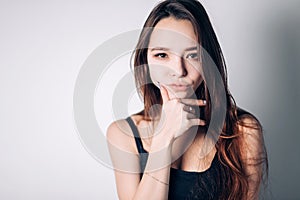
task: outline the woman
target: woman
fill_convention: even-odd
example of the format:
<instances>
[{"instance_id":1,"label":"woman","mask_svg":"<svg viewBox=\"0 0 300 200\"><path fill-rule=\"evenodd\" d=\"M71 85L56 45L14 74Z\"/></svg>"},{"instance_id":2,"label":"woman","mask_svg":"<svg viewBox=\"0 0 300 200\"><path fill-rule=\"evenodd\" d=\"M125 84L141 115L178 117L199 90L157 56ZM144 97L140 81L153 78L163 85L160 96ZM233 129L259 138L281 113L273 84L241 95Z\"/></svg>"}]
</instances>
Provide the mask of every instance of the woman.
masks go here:
<instances>
[{"instance_id":1,"label":"woman","mask_svg":"<svg viewBox=\"0 0 300 200\"><path fill-rule=\"evenodd\" d=\"M125 119L114 122L108 128L107 135L111 156L115 169L115 174L119 199L258 199L260 185L268 168L267 159L262 133L262 128L258 120L251 114L237 107L228 89L225 63L221 49L205 9L198 1L190 0L168 0L160 3L152 10L145 23L134 54L134 69L137 88L144 101L144 110ZM217 125L211 126L214 116L222 116L223 110L225 114L220 127ZM215 65L220 78L213 71L209 61L211 59ZM115 149L119 149L123 154L118 153ZM208 59L206 53L211 57Z\"/></svg>"}]
</instances>

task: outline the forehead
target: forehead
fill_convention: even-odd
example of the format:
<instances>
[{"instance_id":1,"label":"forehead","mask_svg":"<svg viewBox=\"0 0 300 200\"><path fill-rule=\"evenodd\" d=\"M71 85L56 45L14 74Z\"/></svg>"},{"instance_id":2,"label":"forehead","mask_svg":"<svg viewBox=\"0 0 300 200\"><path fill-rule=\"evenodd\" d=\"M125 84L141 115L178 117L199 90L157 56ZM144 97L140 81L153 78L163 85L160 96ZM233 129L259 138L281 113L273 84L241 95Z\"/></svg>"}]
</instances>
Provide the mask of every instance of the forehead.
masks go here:
<instances>
[{"instance_id":1,"label":"forehead","mask_svg":"<svg viewBox=\"0 0 300 200\"><path fill-rule=\"evenodd\" d=\"M154 28L150 38L149 47L149 48L160 47L166 47L175 50L181 50L179 49L195 46L199 45L198 44L198 39L194 31L194 29L192 23L188 20L179 20L172 17L168 17L161 20L160 20Z\"/></svg>"}]
</instances>

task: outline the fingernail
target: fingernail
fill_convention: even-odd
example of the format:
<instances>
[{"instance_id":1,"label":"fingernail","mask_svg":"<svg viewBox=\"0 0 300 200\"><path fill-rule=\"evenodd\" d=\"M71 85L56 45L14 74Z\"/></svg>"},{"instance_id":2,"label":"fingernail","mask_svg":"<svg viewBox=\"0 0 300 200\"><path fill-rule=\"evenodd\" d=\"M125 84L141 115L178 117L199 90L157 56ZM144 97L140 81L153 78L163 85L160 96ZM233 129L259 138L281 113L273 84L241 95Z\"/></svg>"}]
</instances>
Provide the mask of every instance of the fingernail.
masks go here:
<instances>
[{"instance_id":1,"label":"fingernail","mask_svg":"<svg viewBox=\"0 0 300 200\"><path fill-rule=\"evenodd\" d=\"M206 104L206 100L203 100L203 104L207 105Z\"/></svg>"}]
</instances>

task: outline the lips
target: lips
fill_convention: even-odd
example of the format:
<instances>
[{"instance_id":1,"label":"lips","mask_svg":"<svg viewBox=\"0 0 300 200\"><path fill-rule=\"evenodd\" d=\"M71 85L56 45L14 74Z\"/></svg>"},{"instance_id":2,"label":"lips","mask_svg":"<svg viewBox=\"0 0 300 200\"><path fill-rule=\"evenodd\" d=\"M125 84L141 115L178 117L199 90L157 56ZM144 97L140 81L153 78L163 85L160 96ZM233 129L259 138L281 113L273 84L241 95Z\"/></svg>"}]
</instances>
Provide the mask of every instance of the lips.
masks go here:
<instances>
[{"instance_id":1,"label":"lips","mask_svg":"<svg viewBox=\"0 0 300 200\"><path fill-rule=\"evenodd\" d=\"M174 83L176 84L169 84L168 86L175 90L180 91L184 91L190 88L192 86L190 85L182 84L178 84Z\"/></svg>"}]
</instances>

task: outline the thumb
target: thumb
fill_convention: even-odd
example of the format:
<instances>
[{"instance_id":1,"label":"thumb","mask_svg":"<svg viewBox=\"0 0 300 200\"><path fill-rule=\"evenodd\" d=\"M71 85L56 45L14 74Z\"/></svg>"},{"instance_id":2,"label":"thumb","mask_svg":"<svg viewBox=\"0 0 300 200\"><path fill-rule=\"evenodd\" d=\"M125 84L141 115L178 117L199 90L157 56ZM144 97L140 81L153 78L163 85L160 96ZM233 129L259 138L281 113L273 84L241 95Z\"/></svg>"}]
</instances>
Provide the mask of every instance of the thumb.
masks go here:
<instances>
[{"instance_id":1,"label":"thumb","mask_svg":"<svg viewBox=\"0 0 300 200\"><path fill-rule=\"evenodd\" d=\"M164 103L170 100L168 92L166 88L160 83L159 82L160 88L160 90L163 102Z\"/></svg>"}]
</instances>

